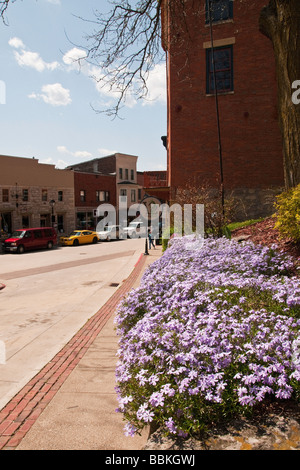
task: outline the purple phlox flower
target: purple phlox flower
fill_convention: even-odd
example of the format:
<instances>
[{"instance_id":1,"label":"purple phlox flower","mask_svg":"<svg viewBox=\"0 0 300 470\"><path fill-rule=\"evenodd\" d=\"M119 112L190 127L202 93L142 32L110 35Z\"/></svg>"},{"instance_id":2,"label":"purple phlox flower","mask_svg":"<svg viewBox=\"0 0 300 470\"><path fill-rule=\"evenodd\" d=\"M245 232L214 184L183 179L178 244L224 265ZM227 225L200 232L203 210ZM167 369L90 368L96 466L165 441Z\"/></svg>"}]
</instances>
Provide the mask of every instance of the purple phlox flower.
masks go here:
<instances>
[{"instance_id":1,"label":"purple phlox flower","mask_svg":"<svg viewBox=\"0 0 300 470\"><path fill-rule=\"evenodd\" d=\"M188 378L186 378L182 380L179 385L178 389L180 393L181 393L187 389L189 385L190 381L190 379Z\"/></svg>"},{"instance_id":2,"label":"purple phlox flower","mask_svg":"<svg viewBox=\"0 0 300 470\"><path fill-rule=\"evenodd\" d=\"M161 388L162 393L163 393L168 396L171 397L175 395L175 392L174 387L173 389L169 383L164 385Z\"/></svg>"},{"instance_id":3,"label":"purple phlox flower","mask_svg":"<svg viewBox=\"0 0 300 470\"><path fill-rule=\"evenodd\" d=\"M291 398L293 390L293 388L289 386L285 386L284 388L279 388L275 393L275 397L281 399L287 399Z\"/></svg>"},{"instance_id":4,"label":"purple phlox flower","mask_svg":"<svg viewBox=\"0 0 300 470\"><path fill-rule=\"evenodd\" d=\"M143 276L142 286L129 294L118 310L118 331L120 338L119 361L116 374L120 395L125 395L119 406L134 418L146 423L155 418L155 408L166 413L165 420L167 430L177 434L187 426L181 423L190 416L187 408L181 416L166 419L171 415L170 403L177 410L185 401L188 405L200 394L212 403L221 402L227 387L235 386L238 399L241 404L249 406L261 401L270 393L280 398L289 397L295 381L300 381L300 344L292 342L299 338L300 322L298 313L300 302L300 281L288 273L292 265L289 259L276 252L271 253L268 247L260 247L251 243L238 243L222 239L207 239L199 250L190 250L184 237L178 237L159 260L153 263ZM128 397L139 391L144 403L137 411ZM261 299L264 308L259 307Z\"/></svg>"},{"instance_id":5,"label":"purple phlox flower","mask_svg":"<svg viewBox=\"0 0 300 470\"><path fill-rule=\"evenodd\" d=\"M157 406L163 407L165 398L162 392L153 392L149 399L150 406L151 405L154 407L159 407Z\"/></svg>"},{"instance_id":6,"label":"purple phlox flower","mask_svg":"<svg viewBox=\"0 0 300 470\"><path fill-rule=\"evenodd\" d=\"M156 385L157 382L159 382L159 378L158 375L153 374L149 379L150 380L148 380L151 385Z\"/></svg>"},{"instance_id":7,"label":"purple phlox flower","mask_svg":"<svg viewBox=\"0 0 300 470\"><path fill-rule=\"evenodd\" d=\"M118 398L119 404L120 406L118 411L124 411L126 407L124 406L127 404L133 401L133 397L130 395L131 396L120 397Z\"/></svg>"},{"instance_id":8,"label":"purple phlox flower","mask_svg":"<svg viewBox=\"0 0 300 470\"><path fill-rule=\"evenodd\" d=\"M148 380L145 376L145 373L146 375L148 371L145 369L141 369L137 375L136 373L136 378L139 382L139 384L143 386L144 385L146 384Z\"/></svg>"},{"instance_id":9,"label":"purple phlox flower","mask_svg":"<svg viewBox=\"0 0 300 470\"><path fill-rule=\"evenodd\" d=\"M125 436L127 436L134 437L136 433L137 429L134 425L130 423L126 423L126 425L124 427L124 432Z\"/></svg>"},{"instance_id":10,"label":"purple phlox flower","mask_svg":"<svg viewBox=\"0 0 300 470\"><path fill-rule=\"evenodd\" d=\"M167 421L165 421L165 424L167 428L171 434L176 434L177 432L177 428L174 422L173 418L169 417Z\"/></svg>"},{"instance_id":11,"label":"purple phlox flower","mask_svg":"<svg viewBox=\"0 0 300 470\"><path fill-rule=\"evenodd\" d=\"M140 406L136 414L136 415L138 419L147 423L152 421L154 416L154 413L150 410L148 408L148 404L144 404Z\"/></svg>"}]
</instances>

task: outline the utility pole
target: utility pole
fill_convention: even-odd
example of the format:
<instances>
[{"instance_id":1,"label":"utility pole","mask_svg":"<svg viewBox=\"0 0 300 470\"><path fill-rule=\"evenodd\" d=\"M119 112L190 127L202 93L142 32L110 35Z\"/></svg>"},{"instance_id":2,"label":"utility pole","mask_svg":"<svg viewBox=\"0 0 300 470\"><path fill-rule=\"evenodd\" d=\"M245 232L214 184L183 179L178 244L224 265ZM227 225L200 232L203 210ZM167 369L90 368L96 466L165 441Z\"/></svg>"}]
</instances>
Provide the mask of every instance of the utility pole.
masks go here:
<instances>
[{"instance_id":1,"label":"utility pole","mask_svg":"<svg viewBox=\"0 0 300 470\"><path fill-rule=\"evenodd\" d=\"M221 195L221 199L223 218L225 213L224 206L224 188L223 169L222 146L221 142L220 121L219 113L218 94L217 84L216 77L216 72L214 52L213 26L212 25L212 0L208 0L208 9L210 29L211 45L211 53L213 69L213 74L215 93L215 101L217 121L218 143L219 155L220 175Z\"/></svg>"}]
</instances>

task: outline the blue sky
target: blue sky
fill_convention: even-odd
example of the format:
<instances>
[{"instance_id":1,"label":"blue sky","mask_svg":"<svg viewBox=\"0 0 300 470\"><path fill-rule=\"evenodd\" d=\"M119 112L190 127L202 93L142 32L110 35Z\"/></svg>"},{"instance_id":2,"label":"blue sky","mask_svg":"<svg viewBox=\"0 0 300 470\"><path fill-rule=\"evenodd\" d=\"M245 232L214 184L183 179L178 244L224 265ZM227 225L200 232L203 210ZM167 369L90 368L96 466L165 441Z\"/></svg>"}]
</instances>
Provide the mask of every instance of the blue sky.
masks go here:
<instances>
[{"instance_id":1,"label":"blue sky","mask_svg":"<svg viewBox=\"0 0 300 470\"><path fill-rule=\"evenodd\" d=\"M35 157L42 163L54 164L58 168L64 168L68 165L117 152L138 155L138 171L166 169L166 151L161 142L161 136L166 135L167 121L165 82L165 63L158 65L150 76L149 85L149 100L137 101L134 96L130 97L121 112L122 119L113 119L102 113L98 114L91 108L104 109L113 98L108 91L100 90L96 81L89 77L102 72L88 64L82 64L81 71L73 60L82 54L82 48L85 44L85 35L91 32L91 23L83 21L77 16L89 19L94 19L93 10L103 11L109 8L108 0L18 0L9 6L7 14L8 27L0 22L1 41L0 46L1 57L0 82L0 109L1 123L0 154L30 158Z\"/></svg>"}]
</instances>

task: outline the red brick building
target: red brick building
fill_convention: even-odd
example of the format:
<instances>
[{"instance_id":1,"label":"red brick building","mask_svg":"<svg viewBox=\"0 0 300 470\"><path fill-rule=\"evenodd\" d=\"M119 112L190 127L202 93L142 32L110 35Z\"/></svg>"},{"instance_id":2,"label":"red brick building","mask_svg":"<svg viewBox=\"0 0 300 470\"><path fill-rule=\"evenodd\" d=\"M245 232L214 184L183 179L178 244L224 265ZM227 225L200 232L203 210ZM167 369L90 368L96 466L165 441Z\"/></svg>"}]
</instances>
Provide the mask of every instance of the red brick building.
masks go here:
<instances>
[{"instance_id":1,"label":"red brick building","mask_svg":"<svg viewBox=\"0 0 300 470\"><path fill-rule=\"evenodd\" d=\"M89 229L96 229L97 221L94 210L101 204L107 202L112 205L116 206L116 177L112 175L92 174L94 173L74 171L75 210L76 220L76 228Z\"/></svg>"},{"instance_id":2,"label":"red brick building","mask_svg":"<svg viewBox=\"0 0 300 470\"><path fill-rule=\"evenodd\" d=\"M71 165L67 168L74 172L75 209L77 225L77 228L95 228L97 225L96 209L101 205L107 203L115 207L117 222L122 222L118 220L120 198L126 198L128 208L132 205L140 202L143 197L143 178L137 171L137 156L119 153Z\"/></svg>"},{"instance_id":3,"label":"red brick building","mask_svg":"<svg viewBox=\"0 0 300 470\"><path fill-rule=\"evenodd\" d=\"M277 116L277 94L275 74L275 61L271 42L259 32L258 22L261 9L266 4L266 0L212 0L212 23L208 11L208 0L188 0L184 2L185 16L178 4L165 0L162 11L163 45L167 53L168 111L168 181L173 201L176 197L177 188L186 184L201 185L205 182L220 188L221 174L220 169L222 164L225 194L233 192L247 210L247 216L254 217L269 214L272 208L266 195L273 195L284 186L282 145ZM217 123L217 105L219 113L220 141ZM214 76L217 84L217 102L216 100Z\"/></svg>"},{"instance_id":4,"label":"red brick building","mask_svg":"<svg viewBox=\"0 0 300 470\"><path fill-rule=\"evenodd\" d=\"M143 174L143 183L144 191L147 196L154 196L160 200L161 202L165 202L169 201L169 188L167 182L167 171L145 171Z\"/></svg>"}]
</instances>

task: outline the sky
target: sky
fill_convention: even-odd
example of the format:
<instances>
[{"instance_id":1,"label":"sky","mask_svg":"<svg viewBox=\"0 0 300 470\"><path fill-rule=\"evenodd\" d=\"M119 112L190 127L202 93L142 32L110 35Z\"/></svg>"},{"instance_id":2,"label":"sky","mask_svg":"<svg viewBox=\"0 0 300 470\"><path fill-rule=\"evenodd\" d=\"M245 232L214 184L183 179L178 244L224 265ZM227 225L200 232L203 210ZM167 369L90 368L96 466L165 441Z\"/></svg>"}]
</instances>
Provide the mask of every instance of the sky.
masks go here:
<instances>
[{"instance_id":1,"label":"sky","mask_svg":"<svg viewBox=\"0 0 300 470\"><path fill-rule=\"evenodd\" d=\"M83 62L80 69L74 59L82 56L86 42L85 37L95 28L89 20L94 20L94 11L107 11L110 7L108 0L18 0L9 6L6 16L8 25L4 25L0 20L0 55L1 59L0 76L0 154L5 155L38 159L40 163L52 164L61 169L73 164L119 152L138 156L137 171L166 170L167 155L161 139L167 131L165 63L158 64L149 77L149 95L147 100L136 100L134 96L128 99L121 111L120 116L114 119L104 113L98 113L94 110L105 110L113 98L109 90L100 89L94 77L102 71L89 64Z\"/></svg>"}]
</instances>

